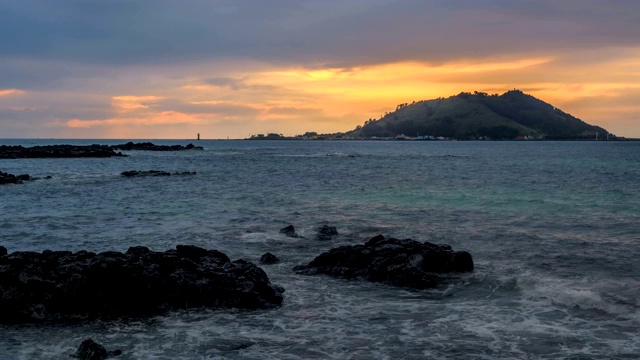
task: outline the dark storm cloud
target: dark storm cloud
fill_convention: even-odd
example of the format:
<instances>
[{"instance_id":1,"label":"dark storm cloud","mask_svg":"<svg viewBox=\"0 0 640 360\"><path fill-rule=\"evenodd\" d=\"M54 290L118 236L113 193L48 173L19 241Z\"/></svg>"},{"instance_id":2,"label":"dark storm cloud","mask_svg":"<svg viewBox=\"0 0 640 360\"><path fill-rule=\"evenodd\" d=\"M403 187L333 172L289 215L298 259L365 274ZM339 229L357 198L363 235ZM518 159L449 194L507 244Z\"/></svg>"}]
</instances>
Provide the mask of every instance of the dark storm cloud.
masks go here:
<instances>
[{"instance_id":1,"label":"dark storm cloud","mask_svg":"<svg viewBox=\"0 0 640 360\"><path fill-rule=\"evenodd\" d=\"M594 0L513 0L363 1L268 1L172 1L166 0L110 1L58 0L22 0L0 2L0 33L2 37L1 58L44 59L97 64L170 63L232 57L252 58L279 63L338 64L345 66L410 59L437 62L453 58L491 56L509 51L542 52L560 48L638 45L640 37L640 2L629 0L598 1Z\"/></svg>"}]
</instances>

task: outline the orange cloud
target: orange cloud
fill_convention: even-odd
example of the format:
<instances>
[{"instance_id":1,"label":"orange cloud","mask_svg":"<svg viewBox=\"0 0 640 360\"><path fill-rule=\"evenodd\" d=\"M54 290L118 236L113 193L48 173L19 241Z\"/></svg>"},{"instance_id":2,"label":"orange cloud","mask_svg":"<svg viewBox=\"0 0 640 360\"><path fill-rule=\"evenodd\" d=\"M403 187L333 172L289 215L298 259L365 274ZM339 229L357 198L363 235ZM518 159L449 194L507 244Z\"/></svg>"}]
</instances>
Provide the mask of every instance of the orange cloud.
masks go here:
<instances>
[{"instance_id":1,"label":"orange cloud","mask_svg":"<svg viewBox=\"0 0 640 360\"><path fill-rule=\"evenodd\" d=\"M201 115L189 114L171 111L163 111L165 112L156 113L149 116L139 117L127 117L96 120L72 119L65 121L61 125L72 128L84 128L99 127L116 126L143 125L151 126L156 125L179 124L204 124L207 120Z\"/></svg>"},{"instance_id":2,"label":"orange cloud","mask_svg":"<svg viewBox=\"0 0 640 360\"><path fill-rule=\"evenodd\" d=\"M151 106L147 104L152 104L164 98L163 97L155 96L113 96L112 99L112 105L117 111L122 112L127 112L142 109L146 109Z\"/></svg>"},{"instance_id":3,"label":"orange cloud","mask_svg":"<svg viewBox=\"0 0 640 360\"><path fill-rule=\"evenodd\" d=\"M22 90L16 89L0 89L0 97L10 96L17 95L22 95L26 93L27 92Z\"/></svg>"}]
</instances>

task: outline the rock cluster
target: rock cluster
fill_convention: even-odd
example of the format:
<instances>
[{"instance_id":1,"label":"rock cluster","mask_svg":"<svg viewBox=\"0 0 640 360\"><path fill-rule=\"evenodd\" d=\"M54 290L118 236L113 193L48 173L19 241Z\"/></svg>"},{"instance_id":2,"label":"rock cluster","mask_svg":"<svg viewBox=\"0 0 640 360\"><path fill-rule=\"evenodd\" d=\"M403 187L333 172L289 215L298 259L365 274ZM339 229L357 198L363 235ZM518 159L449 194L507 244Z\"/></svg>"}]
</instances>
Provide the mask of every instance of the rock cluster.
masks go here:
<instances>
[{"instance_id":1,"label":"rock cluster","mask_svg":"<svg viewBox=\"0 0 640 360\"><path fill-rule=\"evenodd\" d=\"M269 307L281 303L284 289L271 283L263 270L252 263L242 260L232 261L222 252L186 245L178 245L176 249L163 252L154 252L145 247L132 247L125 253L111 251L99 253L81 251L73 253L69 251L18 252L6 253L6 249L0 247L0 323L15 323L65 320L102 319L150 316L164 313L169 310L201 307L216 308L240 308L253 309Z\"/></svg>"},{"instance_id":2,"label":"rock cluster","mask_svg":"<svg viewBox=\"0 0 640 360\"><path fill-rule=\"evenodd\" d=\"M0 159L33 158L100 158L120 156L127 156L120 153L116 153L113 149L105 145L98 145L97 144L84 146L76 145L54 145L27 147L19 146L21 145L14 146L0 145Z\"/></svg>"},{"instance_id":3,"label":"rock cluster","mask_svg":"<svg viewBox=\"0 0 640 360\"><path fill-rule=\"evenodd\" d=\"M199 146L194 146L193 144L189 144L185 146L179 145L156 145L150 142L145 142L137 143L129 142L125 144L113 145L110 147L115 150L119 150L130 151L134 150L153 151L171 151L194 150L203 150L203 147Z\"/></svg>"},{"instance_id":4,"label":"rock cluster","mask_svg":"<svg viewBox=\"0 0 640 360\"><path fill-rule=\"evenodd\" d=\"M31 177L27 174L17 175L1 172L0 173L0 185L5 184L18 184L31 179Z\"/></svg>"},{"instance_id":5,"label":"rock cluster","mask_svg":"<svg viewBox=\"0 0 640 360\"><path fill-rule=\"evenodd\" d=\"M401 240L378 235L361 245L338 247L321 254L307 265L297 266L293 269L298 273L309 274L324 274L337 277L352 278L363 278L373 282L382 282L397 286L409 287L417 289L434 288L438 283L437 273L458 272L468 272L473 271L474 265L471 255L465 251L453 251L449 245L439 245L427 242L420 242L409 239Z\"/></svg>"}]
</instances>

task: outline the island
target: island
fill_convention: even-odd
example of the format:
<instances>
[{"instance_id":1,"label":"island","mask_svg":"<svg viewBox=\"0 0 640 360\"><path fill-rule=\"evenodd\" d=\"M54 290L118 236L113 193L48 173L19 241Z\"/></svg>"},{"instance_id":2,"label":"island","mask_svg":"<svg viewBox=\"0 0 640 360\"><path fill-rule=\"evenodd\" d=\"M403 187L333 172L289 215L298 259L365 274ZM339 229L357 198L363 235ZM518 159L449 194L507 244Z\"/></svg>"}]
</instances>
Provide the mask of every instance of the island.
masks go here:
<instances>
[{"instance_id":1,"label":"island","mask_svg":"<svg viewBox=\"0 0 640 360\"><path fill-rule=\"evenodd\" d=\"M463 92L451 97L397 104L395 111L386 113L378 119L369 119L354 129L346 132L329 134L319 134L312 132L290 137L275 133L253 135L247 140L435 140L623 140L602 127L591 125L572 115L556 107L519 90L514 89L500 95L481 92Z\"/></svg>"}]
</instances>

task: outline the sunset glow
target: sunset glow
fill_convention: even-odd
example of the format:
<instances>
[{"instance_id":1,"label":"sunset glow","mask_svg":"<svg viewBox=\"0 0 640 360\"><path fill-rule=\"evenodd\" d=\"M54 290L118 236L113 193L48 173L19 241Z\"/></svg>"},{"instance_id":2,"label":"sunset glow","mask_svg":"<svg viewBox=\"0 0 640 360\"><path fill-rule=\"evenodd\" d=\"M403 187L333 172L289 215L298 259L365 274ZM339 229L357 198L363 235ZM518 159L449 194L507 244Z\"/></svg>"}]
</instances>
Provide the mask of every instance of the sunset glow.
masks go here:
<instances>
[{"instance_id":1,"label":"sunset glow","mask_svg":"<svg viewBox=\"0 0 640 360\"><path fill-rule=\"evenodd\" d=\"M87 55L94 51L56 31L57 25L33 24L39 28L53 25L52 35L67 45L52 49L49 56L41 55L36 45L29 51L8 47L4 52L3 80L0 89L0 137L105 137L190 138L201 132L203 138L244 138L251 134L273 132L293 135L307 132L343 132L394 109L400 103L452 96L464 91L498 93L517 88L578 117L621 136L640 137L638 96L640 92L640 39L631 35L640 28L637 24L607 28L609 22L625 22L626 17L595 20L579 11L587 4L570 0L558 2L538 1L539 11L546 11L545 2L576 15L550 22L529 15L527 6L504 9L492 6L452 5L438 0L429 7L403 1L385 1L361 7L346 6L333 8L330 2L305 8L308 24L292 9L242 21L251 28L267 28L273 32L228 31L230 42L217 44L204 35L218 31L206 25L199 41L191 46L185 34L168 40L183 52L168 52L169 47L118 53L125 45L134 50L146 35L113 38L97 51L104 56L99 59ZM175 8L168 4L177 18L206 10L216 19L220 15L215 4ZM392 30L378 32L348 19L364 17L373 22L384 18ZM606 14L623 14L640 10L632 3L608 6ZM237 20L249 7L245 4L221 12ZM141 18L141 33L156 26L153 14ZM428 25L446 17L452 25L442 25L437 38ZM2 5L14 11L29 13L32 9L18 3ZM558 30L552 36L536 33L536 28L548 30L551 26ZM608 33L607 39L581 35L585 33ZM98 20L107 15L96 12L85 15ZM221 21L219 26L232 28L232 21ZM590 4L592 13L606 7ZM348 30L337 34L336 23ZM74 8L73 3L62 2L61 7Z\"/></svg>"}]
</instances>

